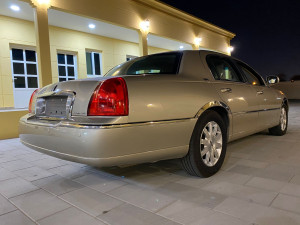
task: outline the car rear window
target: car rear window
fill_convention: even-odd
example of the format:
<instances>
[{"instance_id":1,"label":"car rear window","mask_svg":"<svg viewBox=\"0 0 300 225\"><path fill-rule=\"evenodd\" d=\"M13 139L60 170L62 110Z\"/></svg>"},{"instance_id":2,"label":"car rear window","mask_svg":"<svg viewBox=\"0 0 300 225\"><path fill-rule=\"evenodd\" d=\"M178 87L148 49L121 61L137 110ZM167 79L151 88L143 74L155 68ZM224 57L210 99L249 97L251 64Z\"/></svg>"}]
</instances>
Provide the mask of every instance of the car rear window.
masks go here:
<instances>
[{"instance_id":1,"label":"car rear window","mask_svg":"<svg viewBox=\"0 0 300 225\"><path fill-rule=\"evenodd\" d=\"M117 66L108 72L105 76L110 76L131 75L154 74L177 74L178 72L181 57L181 53L163 53L161 54L156 54L137 58Z\"/></svg>"}]
</instances>

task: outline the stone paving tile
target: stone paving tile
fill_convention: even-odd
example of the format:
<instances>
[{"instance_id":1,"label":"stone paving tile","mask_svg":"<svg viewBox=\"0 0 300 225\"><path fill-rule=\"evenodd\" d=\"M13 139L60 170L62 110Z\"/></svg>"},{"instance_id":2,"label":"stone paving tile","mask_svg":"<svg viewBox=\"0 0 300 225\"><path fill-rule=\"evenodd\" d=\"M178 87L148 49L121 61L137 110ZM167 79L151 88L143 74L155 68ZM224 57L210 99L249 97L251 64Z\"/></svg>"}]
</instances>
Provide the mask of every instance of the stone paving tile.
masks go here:
<instances>
[{"instance_id":1,"label":"stone paving tile","mask_svg":"<svg viewBox=\"0 0 300 225\"><path fill-rule=\"evenodd\" d=\"M3 181L9 179L17 177L15 176L17 175L13 175L15 174L3 168L0 168L0 181Z\"/></svg>"},{"instance_id":2,"label":"stone paving tile","mask_svg":"<svg viewBox=\"0 0 300 225\"><path fill-rule=\"evenodd\" d=\"M11 179L3 181L0 182L0 193L4 196L8 198L14 197L28 192L33 191L38 189L38 187L27 181L20 178L15 178Z\"/></svg>"},{"instance_id":3,"label":"stone paving tile","mask_svg":"<svg viewBox=\"0 0 300 225\"><path fill-rule=\"evenodd\" d=\"M254 203L250 203L250 202L235 198L229 197L215 208L214 210L243 220L244 221L252 222L256 220L258 218L262 218L264 215L268 207L264 206Z\"/></svg>"},{"instance_id":4,"label":"stone paving tile","mask_svg":"<svg viewBox=\"0 0 300 225\"><path fill-rule=\"evenodd\" d=\"M238 165L241 165L250 167L259 168L265 168L270 164L267 162L257 161L246 159L241 159L235 163Z\"/></svg>"},{"instance_id":5,"label":"stone paving tile","mask_svg":"<svg viewBox=\"0 0 300 225\"><path fill-rule=\"evenodd\" d=\"M187 201L193 203L195 203L200 206L210 208L212 209L222 202L223 200L227 198L227 196L220 194L208 191L202 190L201 189L182 184L176 183L171 183L166 185L165 185L156 189L155 188L155 192L163 194L163 195L171 197L177 200Z\"/></svg>"},{"instance_id":6,"label":"stone paving tile","mask_svg":"<svg viewBox=\"0 0 300 225\"><path fill-rule=\"evenodd\" d=\"M300 214L300 198L294 196L290 196L282 194L279 194L272 203L272 205L270 206L284 210L289 211Z\"/></svg>"},{"instance_id":7,"label":"stone paving tile","mask_svg":"<svg viewBox=\"0 0 300 225\"><path fill-rule=\"evenodd\" d=\"M283 188L286 183L285 182L269 179L257 177L254 177L245 184L248 186L249 186L263 189L273 191L278 192Z\"/></svg>"},{"instance_id":8,"label":"stone paving tile","mask_svg":"<svg viewBox=\"0 0 300 225\"><path fill-rule=\"evenodd\" d=\"M281 193L294 196L300 197L300 185L291 183L286 183L288 184L285 184L283 188L280 190L280 194Z\"/></svg>"},{"instance_id":9,"label":"stone paving tile","mask_svg":"<svg viewBox=\"0 0 300 225\"><path fill-rule=\"evenodd\" d=\"M261 169L250 167L238 165L235 166L229 170L227 171L232 172L234 172L249 175L254 176L271 179L287 182L289 182L292 178L293 176L294 175L289 172L279 171L275 171L263 169Z\"/></svg>"},{"instance_id":10,"label":"stone paving tile","mask_svg":"<svg viewBox=\"0 0 300 225\"><path fill-rule=\"evenodd\" d=\"M211 177L211 180L224 181L236 184L244 184L251 179L251 176L249 175L242 174L231 172L225 171L221 171Z\"/></svg>"},{"instance_id":11,"label":"stone paving tile","mask_svg":"<svg viewBox=\"0 0 300 225\"><path fill-rule=\"evenodd\" d=\"M292 183L300 185L300 175L295 175L290 181L290 183Z\"/></svg>"},{"instance_id":12,"label":"stone paving tile","mask_svg":"<svg viewBox=\"0 0 300 225\"><path fill-rule=\"evenodd\" d=\"M268 191L252 187L245 186L237 184L230 183L222 181L214 181L203 187L202 190L204 190L214 192L220 194L226 195L248 200L249 201L258 203L264 205L269 205L274 199L277 195L278 193L276 192Z\"/></svg>"},{"instance_id":13,"label":"stone paving tile","mask_svg":"<svg viewBox=\"0 0 300 225\"><path fill-rule=\"evenodd\" d=\"M106 223L116 225L152 225L156 224L163 225L179 225L178 223L174 222L162 217L150 212L134 206L129 204L126 204L119 206L106 213L99 216L99 218L106 222Z\"/></svg>"},{"instance_id":14,"label":"stone paving tile","mask_svg":"<svg viewBox=\"0 0 300 225\"><path fill-rule=\"evenodd\" d=\"M53 168L48 170L49 172L54 173L63 177L70 179L75 179L85 175L91 174L92 173L88 168L79 166L71 165L67 164L69 165L64 165L59 167Z\"/></svg>"},{"instance_id":15,"label":"stone paving tile","mask_svg":"<svg viewBox=\"0 0 300 225\"><path fill-rule=\"evenodd\" d=\"M16 207L13 205L6 199L0 195L0 215L5 214L12 211L16 210Z\"/></svg>"},{"instance_id":16,"label":"stone paving tile","mask_svg":"<svg viewBox=\"0 0 300 225\"><path fill-rule=\"evenodd\" d=\"M36 224L21 212L19 211L15 211L8 213L1 216L0 217L0 224L3 225L32 225Z\"/></svg>"},{"instance_id":17,"label":"stone paving tile","mask_svg":"<svg viewBox=\"0 0 300 225\"><path fill-rule=\"evenodd\" d=\"M72 206L68 204L55 196L50 194L47 192L43 190L39 189L40 190L33 191L10 199L13 203L16 206L36 221L43 218L68 208Z\"/></svg>"},{"instance_id":18,"label":"stone paving tile","mask_svg":"<svg viewBox=\"0 0 300 225\"><path fill-rule=\"evenodd\" d=\"M190 224L191 225L250 225L250 223L243 221L239 219L222 213L216 212L206 217L202 217L199 221L196 221ZM251 225L253 225L252 223Z\"/></svg>"},{"instance_id":19,"label":"stone paving tile","mask_svg":"<svg viewBox=\"0 0 300 225\"><path fill-rule=\"evenodd\" d=\"M60 198L61 198L73 205L90 214L91 215L95 216L95 217L108 211L124 203L124 202L121 201L107 195L86 187L86 188L79 189L65 194L60 196Z\"/></svg>"},{"instance_id":20,"label":"stone paving tile","mask_svg":"<svg viewBox=\"0 0 300 225\"><path fill-rule=\"evenodd\" d=\"M32 183L37 186L47 191L56 195L60 195L77 189L81 188L85 187L84 186L78 183L68 179L56 175L49 177L34 181Z\"/></svg>"},{"instance_id":21,"label":"stone paving tile","mask_svg":"<svg viewBox=\"0 0 300 225\"><path fill-rule=\"evenodd\" d=\"M172 197L167 195L161 194L157 192L152 190L148 190L129 184L113 190L106 193L124 201L145 209L155 212L164 207L175 201L175 198Z\"/></svg>"},{"instance_id":22,"label":"stone paving tile","mask_svg":"<svg viewBox=\"0 0 300 225\"><path fill-rule=\"evenodd\" d=\"M34 153L30 153L23 155L17 155L16 158L22 160L27 161L25 162L30 162L37 161L37 160L49 158L49 156L44 154L38 153L32 152Z\"/></svg>"},{"instance_id":23,"label":"stone paving tile","mask_svg":"<svg viewBox=\"0 0 300 225\"><path fill-rule=\"evenodd\" d=\"M92 217L85 213L79 210L74 207L73 207L57 213L38 221L38 224L43 225L93 225L104 225L106 224L102 222L93 217Z\"/></svg>"},{"instance_id":24,"label":"stone paving tile","mask_svg":"<svg viewBox=\"0 0 300 225\"><path fill-rule=\"evenodd\" d=\"M53 157L49 158L42 159L37 161L34 161L31 163L39 167L47 170L53 168L65 165L69 164L68 163L68 162L63 160L57 159Z\"/></svg>"},{"instance_id":25,"label":"stone paving tile","mask_svg":"<svg viewBox=\"0 0 300 225\"><path fill-rule=\"evenodd\" d=\"M101 192L107 192L120 187L127 184L121 180L118 180L112 177L109 177L101 175L94 173L93 173L83 176L82 176L74 180L75 181L91 188Z\"/></svg>"},{"instance_id":26,"label":"stone paving tile","mask_svg":"<svg viewBox=\"0 0 300 225\"><path fill-rule=\"evenodd\" d=\"M264 225L299 225L300 223L300 216L296 214L282 210L268 207L264 212L264 215L260 217L257 217L254 221L255 224Z\"/></svg>"},{"instance_id":27,"label":"stone paving tile","mask_svg":"<svg viewBox=\"0 0 300 225\"><path fill-rule=\"evenodd\" d=\"M214 213L215 212L211 209L199 206L197 203L193 203L179 200L157 212L157 214L163 216L179 223L186 224L196 223L198 221Z\"/></svg>"},{"instance_id":28,"label":"stone paving tile","mask_svg":"<svg viewBox=\"0 0 300 225\"><path fill-rule=\"evenodd\" d=\"M213 179L212 177L208 178L202 178L190 176L190 177L182 179L179 180L174 183L181 184L189 186L196 188L200 188L212 181ZM218 173L222 173L224 172L220 172Z\"/></svg>"},{"instance_id":29,"label":"stone paving tile","mask_svg":"<svg viewBox=\"0 0 300 225\"><path fill-rule=\"evenodd\" d=\"M54 174L47 171L43 169L36 167L32 167L28 168L16 171L13 173L29 181L33 181L47 177L51 176L55 175Z\"/></svg>"},{"instance_id":30,"label":"stone paving tile","mask_svg":"<svg viewBox=\"0 0 300 225\"><path fill-rule=\"evenodd\" d=\"M33 167L33 165L25 161L19 160L16 160L7 162L1 164L2 167L10 171L15 171L31 167Z\"/></svg>"}]
</instances>

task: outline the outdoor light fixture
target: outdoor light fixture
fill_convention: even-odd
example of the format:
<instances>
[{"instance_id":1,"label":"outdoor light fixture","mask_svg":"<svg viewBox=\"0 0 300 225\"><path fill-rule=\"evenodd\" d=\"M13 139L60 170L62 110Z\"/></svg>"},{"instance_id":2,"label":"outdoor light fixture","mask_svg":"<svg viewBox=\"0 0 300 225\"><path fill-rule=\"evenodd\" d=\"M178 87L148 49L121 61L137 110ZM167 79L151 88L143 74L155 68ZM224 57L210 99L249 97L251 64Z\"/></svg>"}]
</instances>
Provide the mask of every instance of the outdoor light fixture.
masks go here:
<instances>
[{"instance_id":1,"label":"outdoor light fixture","mask_svg":"<svg viewBox=\"0 0 300 225\"><path fill-rule=\"evenodd\" d=\"M147 19L148 20L141 21L140 26L141 30L145 32L149 32L150 25L150 21Z\"/></svg>"},{"instance_id":2,"label":"outdoor light fixture","mask_svg":"<svg viewBox=\"0 0 300 225\"><path fill-rule=\"evenodd\" d=\"M89 24L88 26L90 29L94 29L96 27L95 24Z\"/></svg>"},{"instance_id":3,"label":"outdoor light fixture","mask_svg":"<svg viewBox=\"0 0 300 225\"><path fill-rule=\"evenodd\" d=\"M20 11L20 7L16 5L11 5L10 8L11 10L16 11Z\"/></svg>"},{"instance_id":4,"label":"outdoor light fixture","mask_svg":"<svg viewBox=\"0 0 300 225\"><path fill-rule=\"evenodd\" d=\"M202 38L196 37L194 41L196 46L200 46L200 44L202 40Z\"/></svg>"},{"instance_id":5,"label":"outdoor light fixture","mask_svg":"<svg viewBox=\"0 0 300 225\"><path fill-rule=\"evenodd\" d=\"M228 48L228 52L231 53L234 49L234 47L230 46Z\"/></svg>"},{"instance_id":6,"label":"outdoor light fixture","mask_svg":"<svg viewBox=\"0 0 300 225\"><path fill-rule=\"evenodd\" d=\"M185 47L183 46L178 47L181 49L182 49Z\"/></svg>"}]
</instances>

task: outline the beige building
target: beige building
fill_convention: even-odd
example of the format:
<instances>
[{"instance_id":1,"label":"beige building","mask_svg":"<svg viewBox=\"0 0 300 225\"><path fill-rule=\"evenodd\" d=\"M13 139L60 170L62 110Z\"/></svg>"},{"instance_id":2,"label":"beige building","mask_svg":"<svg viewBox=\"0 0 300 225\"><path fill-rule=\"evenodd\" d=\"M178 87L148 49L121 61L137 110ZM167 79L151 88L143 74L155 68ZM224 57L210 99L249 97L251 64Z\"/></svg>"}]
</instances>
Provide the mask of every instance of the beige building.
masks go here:
<instances>
[{"instance_id":1,"label":"beige building","mask_svg":"<svg viewBox=\"0 0 300 225\"><path fill-rule=\"evenodd\" d=\"M167 51L191 49L207 49L229 54L231 50L230 41L235 35L230 32L155 0L21 0L0 0L0 7L0 139L9 138L18 136L17 127L17 122L22 115L26 114L29 100L32 92L36 89L54 82L102 76L113 67L119 64L138 56Z\"/></svg>"}]
</instances>

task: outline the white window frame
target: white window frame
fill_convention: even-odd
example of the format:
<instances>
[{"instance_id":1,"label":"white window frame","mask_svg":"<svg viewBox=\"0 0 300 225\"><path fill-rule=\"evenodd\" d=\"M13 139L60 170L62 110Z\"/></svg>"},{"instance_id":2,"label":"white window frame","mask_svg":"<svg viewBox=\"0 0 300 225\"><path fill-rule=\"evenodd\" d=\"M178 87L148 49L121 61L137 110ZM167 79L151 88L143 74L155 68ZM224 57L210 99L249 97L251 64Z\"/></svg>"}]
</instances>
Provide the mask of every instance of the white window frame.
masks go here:
<instances>
[{"instance_id":1,"label":"white window frame","mask_svg":"<svg viewBox=\"0 0 300 225\"><path fill-rule=\"evenodd\" d=\"M69 79L74 80L78 79L77 70L77 55L73 53L67 52L57 52L57 61L58 77L58 81L61 78L65 78L67 82ZM64 64L60 64L58 61L58 54L60 54L64 55L65 61L65 63ZM74 64L73 65L67 64L67 55L72 55L73 57ZM65 72L66 76L63 76L59 75L59 66L63 66L65 68ZM69 76L68 73L68 67L74 67L74 76Z\"/></svg>"},{"instance_id":2,"label":"white window frame","mask_svg":"<svg viewBox=\"0 0 300 225\"><path fill-rule=\"evenodd\" d=\"M10 49L11 67L13 83L13 87L14 91L16 89L35 89L39 88L39 77L38 64L37 59L38 61L37 54L37 53L35 49L23 47L15 46L11 46ZM22 77L26 78L25 79L25 88L16 88L14 82L15 76ZM24 74L15 74L14 72L13 63L22 63L24 67ZM13 59L13 55L12 53L13 49L19 49L23 51L23 60L15 60ZM37 73L36 75L28 74L27 73L27 68L26 64L32 64L36 65ZM36 60L35 62L26 60L26 50L31 51L35 51L35 56ZM28 77L36 77L37 79L37 87L31 88L28 87Z\"/></svg>"},{"instance_id":3,"label":"white window frame","mask_svg":"<svg viewBox=\"0 0 300 225\"><path fill-rule=\"evenodd\" d=\"M87 74L87 77L101 77L103 76L103 72L102 57L102 52L99 52L90 50L86 50L86 53L91 53L92 55L91 59L92 65L92 74ZM100 75L96 75L95 72L95 67L94 54L99 54L100 64ZM86 64L86 68L87 70L87 66Z\"/></svg>"}]
</instances>

